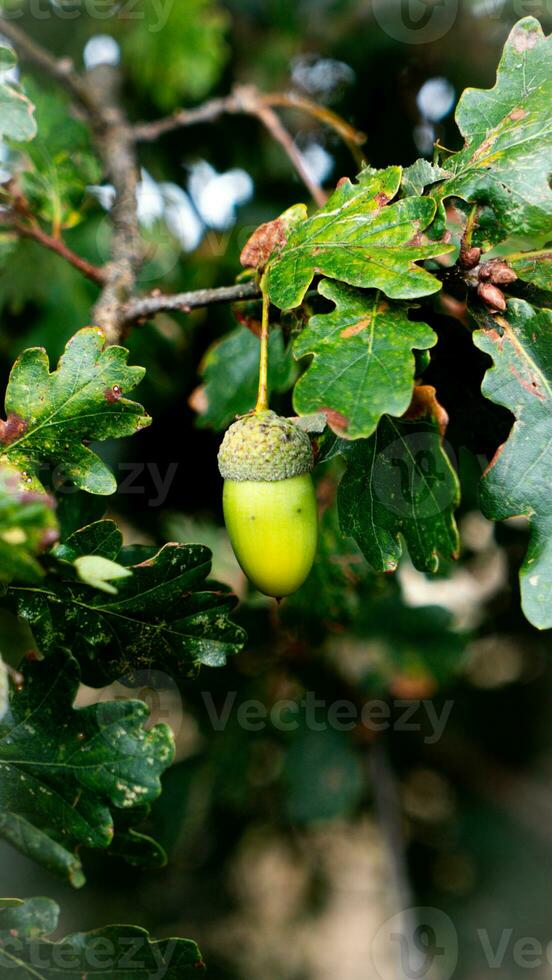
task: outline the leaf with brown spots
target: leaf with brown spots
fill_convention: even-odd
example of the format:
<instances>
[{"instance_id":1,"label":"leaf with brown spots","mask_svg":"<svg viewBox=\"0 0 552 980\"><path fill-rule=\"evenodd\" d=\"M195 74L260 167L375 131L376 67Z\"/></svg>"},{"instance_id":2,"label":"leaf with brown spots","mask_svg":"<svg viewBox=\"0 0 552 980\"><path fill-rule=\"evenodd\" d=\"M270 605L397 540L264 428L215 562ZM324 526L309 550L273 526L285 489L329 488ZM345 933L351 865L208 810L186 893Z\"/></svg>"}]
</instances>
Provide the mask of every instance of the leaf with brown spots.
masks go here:
<instances>
[{"instance_id":1,"label":"leaf with brown spots","mask_svg":"<svg viewBox=\"0 0 552 980\"><path fill-rule=\"evenodd\" d=\"M495 403L510 409L516 420L508 438L495 457L483 478L481 486L481 505L486 516L497 521L520 515L527 516L531 525L531 536L527 555L520 572L522 606L525 614L532 624L541 629L552 627L552 311L535 309L523 300L510 300L505 315L495 317L479 307L472 312L482 328L474 334L474 342L479 349L490 355L495 365L486 372L482 387L483 394Z\"/></svg>"},{"instance_id":2,"label":"leaf with brown spots","mask_svg":"<svg viewBox=\"0 0 552 980\"><path fill-rule=\"evenodd\" d=\"M521 236L548 233L552 222L552 190L549 184L552 150L552 37L545 37L538 21L532 17L525 17L514 26L506 43L499 67L495 86L491 90L467 89L459 101L455 117L465 141L465 148L446 160L447 179L430 192L440 203L451 195L492 207L501 223L504 238L510 233Z\"/></svg>"},{"instance_id":3,"label":"leaf with brown spots","mask_svg":"<svg viewBox=\"0 0 552 980\"><path fill-rule=\"evenodd\" d=\"M292 229L307 218L307 211L305 205L299 204L290 208L278 218L260 225L249 238L240 255L240 263L247 268L264 269L270 257L273 253L281 250L286 243Z\"/></svg>"},{"instance_id":4,"label":"leaf with brown spots","mask_svg":"<svg viewBox=\"0 0 552 980\"><path fill-rule=\"evenodd\" d=\"M51 465L58 480L70 480L81 489L92 493L108 495L116 491L116 481L105 463L83 443L130 435L150 424L151 420L140 405L122 396L138 384L145 372L142 367L129 367L126 362L128 352L122 347L105 347L105 335L97 328L84 328L76 333L68 343L55 371L50 374L48 356L43 348L28 348L18 358L11 372L5 399L7 420L0 423L0 458L17 468L32 489L41 490L38 473L41 466Z\"/></svg>"},{"instance_id":5,"label":"leaf with brown spots","mask_svg":"<svg viewBox=\"0 0 552 980\"><path fill-rule=\"evenodd\" d=\"M0 898L0 970L15 980L31 977L39 977L43 980L59 980L61 975L67 980L113 980L114 976L126 980L150 980L155 976L170 980L200 980L205 966L197 945L189 939L167 939L155 942L143 928L130 925L106 926L87 933L82 932L53 940L47 937L58 930L59 909L55 901L48 898L31 898L24 901ZM39 963L40 973L35 969Z\"/></svg>"},{"instance_id":6,"label":"leaf with brown spots","mask_svg":"<svg viewBox=\"0 0 552 980\"><path fill-rule=\"evenodd\" d=\"M20 688L11 690L8 710L0 723L0 835L24 854L78 888L84 883L78 848L107 849L113 839L113 809L142 811L145 805L157 798L161 790L160 776L173 760L173 741L171 731L163 723L145 732L149 709L140 701L104 701L77 710L72 707L80 681L78 663L64 650L59 649L45 660L27 660L22 668L23 681Z\"/></svg>"},{"instance_id":7,"label":"leaf with brown spots","mask_svg":"<svg viewBox=\"0 0 552 980\"><path fill-rule=\"evenodd\" d=\"M294 407L298 414L324 412L333 431L347 439L366 438L372 434L383 414L401 416L407 409L412 395L415 367L413 349L426 350L436 344L437 336L426 324L409 320L407 306L387 300L378 290L363 291L324 279L319 286L319 293L336 305L331 313L314 315L294 343L294 357L313 355L313 361L295 386Z\"/></svg>"},{"instance_id":8,"label":"leaf with brown spots","mask_svg":"<svg viewBox=\"0 0 552 980\"><path fill-rule=\"evenodd\" d=\"M293 228L284 246L271 257L265 272L268 293L272 302L281 309L291 309L300 305L314 276L321 275L355 286L380 289L391 298L406 299L432 294L440 289L439 281L416 263L451 251L453 247L438 242L426 243L419 237L435 217L435 203L430 199L417 196L404 198L391 203L400 189L402 173L401 167L390 167L381 171L366 169L359 174L356 182L343 181L320 210Z\"/></svg>"}]
</instances>

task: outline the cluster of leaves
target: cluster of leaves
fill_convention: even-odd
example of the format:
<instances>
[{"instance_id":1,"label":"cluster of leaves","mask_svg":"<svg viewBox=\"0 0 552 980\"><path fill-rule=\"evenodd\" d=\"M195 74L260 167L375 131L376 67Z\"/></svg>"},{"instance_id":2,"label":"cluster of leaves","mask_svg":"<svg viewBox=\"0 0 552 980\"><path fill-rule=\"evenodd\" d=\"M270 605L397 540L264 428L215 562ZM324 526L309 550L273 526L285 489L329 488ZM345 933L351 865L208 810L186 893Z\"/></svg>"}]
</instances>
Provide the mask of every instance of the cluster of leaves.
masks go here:
<instances>
[{"instance_id":1,"label":"cluster of leaves","mask_svg":"<svg viewBox=\"0 0 552 980\"><path fill-rule=\"evenodd\" d=\"M413 565L423 571L437 571L440 562L457 556L459 543L453 514L459 502L458 482L443 441L448 421L435 388L423 382L438 336L423 318L432 314L426 298L462 279L467 287L475 345L492 356L495 364L483 384L483 395L514 413L516 421L508 441L483 480L481 502L484 513L494 519L523 514L530 518L533 531L528 555L521 572L523 608L529 620L540 629L552 626L549 598L552 590L552 554L546 470L550 420L549 311L528 304L532 289L542 306L550 305L552 254L546 240L552 224L552 192L550 185L552 42L535 19L527 16L516 25L508 38L493 90L469 90L460 98L456 118L466 145L457 153L445 155L438 166L421 160L408 168L364 169L355 182L343 178L325 205L312 216L299 204L256 232L246 247L241 261L262 271L264 286L273 305L282 310L316 308L307 325L293 341L293 356L307 366L293 389L293 404L297 414L323 413L337 440L331 443L331 455L341 454L348 466L336 496L342 532L355 538L368 562L377 572L396 569L405 539ZM206 419L215 424L227 416L217 361L212 354L207 362L209 407ZM505 298L498 286L513 286L522 298ZM466 209L461 243L454 221ZM316 277L318 293L306 293Z\"/></svg>"},{"instance_id":2,"label":"cluster of leaves","mask_svg":"<svg viewBox=\"0 0 552 980\"><path fill-rule=\"evenodd\" d=\"M72 707L82 678L97 688L136 669L161 665L180 677L202 664L218 665L243 645L243 632L227 619L236 599L222 586L207 581L211 560L210 550L200 545L169 544L163 548L122 547L122 534L112 520L87 521L98 511L90 494L109 495L117 488L112 472L87 443L132 434L151 422L141 405L122 396L140 381L144 369L128 367L124 348L107 347L101 330L86 327L72 338L54 372L42 347L25 350L12 369L5 399L6 418L0 425L0 578L4 587L2 604L30 627L32 647L23 666L21 684L8 690L4 665L0 660L0 836L30 858L79 888L85 881L79 852L83 847L105 850L134 864L156 868L167 861L162 847L136 829L161 791L160 776L173 760L173 737L165 724L145 730L149 710L143 702L102 700L85 708ZM97 937L110 943L116 961L129 937L138 939L147 953L127 976L144 976L165 950L133 927L103 930L92 937L76 936L54 945L41 937L52 927L43 926L33 904L1 911L0 932L9 918L11 943L1 941L0 961L10 967L17 939L17 962L23 976L37 950L50 963L43 976L54 970L60 955L74 958L77 977L90 961ZM170 943L167 975L183 976L202 963L193 942ZM43 910L52 919L54 906L47 903ZM59 501L59 523L56 517L56 496Z\"/></svg>"}]
</instances>

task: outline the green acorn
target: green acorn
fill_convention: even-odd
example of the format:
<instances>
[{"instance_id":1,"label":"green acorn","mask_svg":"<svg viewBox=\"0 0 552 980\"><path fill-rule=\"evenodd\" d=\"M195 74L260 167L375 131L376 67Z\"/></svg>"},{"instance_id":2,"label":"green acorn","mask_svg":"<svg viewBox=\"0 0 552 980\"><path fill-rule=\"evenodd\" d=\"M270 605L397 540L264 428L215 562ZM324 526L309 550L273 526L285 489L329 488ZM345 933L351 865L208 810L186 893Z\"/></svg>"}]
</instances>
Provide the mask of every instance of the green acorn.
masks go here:
<instances>
[{"instance_id":1,"label":"green acorn","mask_svg":"<svg viewBox=\"0 0 552 980\"><path fill-rule=\"evenodd\" d=\"M261 592L279 598L295 592L304 582L312 566L317 546L317 506L311 474L314 462L311 444L308 435L292 422L265 408L258 408L255 412L238 420L226 432L218 457L220 472L224 479L223 504L225 522L236 557L246 575Z\"/></svg>"}]
</instances>

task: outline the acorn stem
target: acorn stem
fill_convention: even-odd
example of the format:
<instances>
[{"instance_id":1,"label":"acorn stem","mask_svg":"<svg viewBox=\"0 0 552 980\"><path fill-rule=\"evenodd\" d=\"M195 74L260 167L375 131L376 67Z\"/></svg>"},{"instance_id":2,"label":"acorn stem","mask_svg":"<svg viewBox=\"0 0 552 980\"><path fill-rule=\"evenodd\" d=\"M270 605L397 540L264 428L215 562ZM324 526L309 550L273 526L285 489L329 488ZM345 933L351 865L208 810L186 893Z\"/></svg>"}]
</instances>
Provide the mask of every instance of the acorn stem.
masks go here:
<instances>
[{"instance_id":1,"label":"acorn stem","mask_svg":"<svg viewBox=\"0 0 552 980\"><path fill-rule=\"evenodd\" d=\"M268 349L269 327L269 298L263 283L261 281L262 297L262 324L260 344L259 379L258 394L255 412L265 411L269 408L268 395Z\"/></svg>"}]
</instances>

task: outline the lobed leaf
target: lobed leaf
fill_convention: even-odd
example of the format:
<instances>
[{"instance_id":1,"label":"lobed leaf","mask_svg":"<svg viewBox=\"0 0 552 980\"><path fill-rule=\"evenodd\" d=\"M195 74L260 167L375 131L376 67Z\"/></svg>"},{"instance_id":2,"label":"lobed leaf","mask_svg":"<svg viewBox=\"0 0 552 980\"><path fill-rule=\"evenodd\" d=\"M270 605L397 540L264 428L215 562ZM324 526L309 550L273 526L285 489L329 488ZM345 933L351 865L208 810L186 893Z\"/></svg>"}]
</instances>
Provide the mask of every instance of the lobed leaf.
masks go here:
<instances>
[{"instance_id":1,"label":"lobed leaf","mask_svg":"<svg viewBox=\"0 0 552 980\"><path fill-rule=\"evenodd\" d=\"M436 205L430 198L408 197L390 203L399 191L402 174L401 167L390 167L381 171L366 169L359 173L357 183L344 179L322 209L291 229L287 242L271 257L266 270L266 284L271 301L281 309L290 309L300 305L314 276L319 274L354 286L380 288L389 298L406 299L432 294L440 289L439 281L415 262L451 252L453 247L438 242L424 243L422 233L434 219Z\"/></svg>"},{"instance_id":2,"label":"lobed leaf","mask_svg":"<svg viewBox=\"0 0 552 980\"><path fill-rule=\"evenodd\" d=\"M8 711L0 723L0 835L24 854L77 887L85 883L78 851L81 846L102 849L108 848L114 834L112 808L132 809L148 803L160 794L160 775L172 761L173 745L171 731L164 725L158 725L146 732L143 727L149 713L147 706L139 701L103 702L76 710L72 707L80 679L78 664L68 653L51 651L47 660L26 662L22 669L23 687L11 691Z\"/></svg>"},{"instance_id":3,"label":"lobed leaf","mask_svg":"<svg viewBox=\"0 0 552 980\"><path fill-rule=\"evenodd\" d=\"M552 146L552 116L550 109L552 94L552 39L544 36L541 26L534 17L525 17L514 26L506 43L498 69L496 84L491 90L467 89L459 101L455 118L465 141L465 147L446 161L447 179L431 193L439 202L452 195L492 207L501 224L504 238L511 232L521 235L538 234L549 231L552 219L552 192L549 181Z\"/></svg>"},{"instance_id":4,"label":"lobed leaf","mask_svg":"<svg viewBox=\"0 0 552 980\"><path fill-rule=\"evenodd\" d=\"M409 320L406 306L388 301L379 291L364 292L324 280L319 285L319 293L336 304L333 313L314 315L293 345L294 357L314 354L312 363L296 385L294 393L294 409L301 414L324 412L333 431L348 439L371 436L383 414L399 416L405 412L412 398L415 364L412 349L428 349L436 343L436 334L425 324Z\"/></svg>"},{"instance_id":5,"label":"lobed leaf","mask_svg":"<svg viewBox=\"0 0 552 980\"><path fill-rule=\"evenodd\" d=\"M131 674L133 670L158 667L173 675L187 674L199 665L222 666L228 655L238 652L243 646L245 634L227 618L237 600L223 585L206 581L211 569L211 552L203 545L167 544L158 551L152 548L136 557L134 548L122 548L122 536L115 523L107 520L97 522L73 534L56 554L67 562L74 562L84 555L94 555L126 567L133 575L117 580L117 594L113 595L76 580L71 566L61 566L59 576L50 575L41 586L29 591L12 587L7 594L16 605L18 615L29 624L42 654L49 657L60 646L71 649L81 666L85 681L94 684Z\"/></svg>"},{"instance_id":6,"label":"lobed leaf","mask_svg":"<svg viewBox=\"0 0 552 980\"><path fill-rule=\"evenodd\" d=\"M416 388L416 396L409 412L410 418L394 419L387 415L383 416L375 433L369 438L350 444L342 443L342 451L347 461L347 470L338 489L338 509L342 532L354 538L371 566L378 571L395 571L402 554L401 535L406 542L412 562L419 570L435 572L439 566L439 556L446 558L456 557L459 545L458 534L453 514L459 500L458 480L442 444L443 420L432 387Z\"/></svg>"},{"instance_id":7,"label":"lobed leaf","mask_svg":"<svg viewBox=\"0 0 552 980\"><path fill-rule=\"evenodd\" d=\"M58 479L70 479L79 489L106 496L116 491L116 482L109 469L93 451L82 443L86 440L98 440L129 435L150 424L151 420L140 404L123 398L123 393L135 387L144 375L144 368L126 366L127 351L120 347L105 347L105 336L99 328L88 327L78 331L67 344L56 370L50 373L48 357L44 348L31 348L23 351L11 371L5 399L6 421L0 423L0 458L7 461L31 479L32 489L41 489L38 473L41 465L48 464L54 467Z\"/></svg>"},{"instance_id":8,"label":"lobed leaf","mask_svg":"<svg viewBox=\"0 0 552 980\"><path fill-rule=\"evenodd\" d=\"M492 401L509 409L516 418L508 439L499 449L483 478L481 485L481 506L486 516L496 521L523 514L530 520L531 534L527 555L520 571L522 607L529 621L539 629L552 628L552 504L550 491L552 473L552 311L535 309L525 301L514 299L509 301L507 311L503 316L493 318L484 310L477 309L473 312L482 329L474 333L474 342L479 349L490 355L495 365L486 372L482 387L483 394Z\"/></svg>"}]
</instances>

